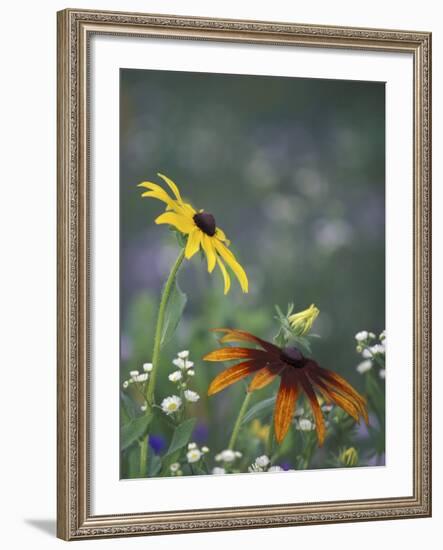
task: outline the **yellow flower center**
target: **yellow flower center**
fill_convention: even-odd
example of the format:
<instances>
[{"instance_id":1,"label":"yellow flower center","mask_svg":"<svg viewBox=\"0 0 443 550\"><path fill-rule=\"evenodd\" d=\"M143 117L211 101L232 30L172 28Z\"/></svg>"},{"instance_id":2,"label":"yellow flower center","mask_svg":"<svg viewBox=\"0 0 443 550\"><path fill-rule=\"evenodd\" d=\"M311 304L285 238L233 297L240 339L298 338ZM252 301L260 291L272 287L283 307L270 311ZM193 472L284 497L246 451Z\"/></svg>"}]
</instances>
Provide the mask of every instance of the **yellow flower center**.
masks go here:
<instances>
[{"instance_id":1,"label":"yellow flower center","mask_svg":"<svg viewBox=\"0 0 443 550\"><path fill-rule=\"evenodd\" d=\"M215 235L216 229L216 224L214 216L212 214L205 212L201 212L194 215L193 219L198 228L206 234L211 237Z\"/></svg>"}]
</instances>

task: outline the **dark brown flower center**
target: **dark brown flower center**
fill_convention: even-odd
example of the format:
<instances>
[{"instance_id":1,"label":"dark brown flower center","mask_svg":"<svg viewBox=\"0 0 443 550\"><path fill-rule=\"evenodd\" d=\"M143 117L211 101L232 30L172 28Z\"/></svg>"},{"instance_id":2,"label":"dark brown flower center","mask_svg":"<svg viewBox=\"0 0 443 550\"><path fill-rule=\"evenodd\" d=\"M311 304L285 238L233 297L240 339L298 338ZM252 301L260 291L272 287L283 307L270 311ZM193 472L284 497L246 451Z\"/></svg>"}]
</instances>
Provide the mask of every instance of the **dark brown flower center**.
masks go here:
<instances>
[{"instance_id":1,"label":"dark brown flower center","mask_svg":"<svg viewBox=\"0 0 443 550\"><path fill-rule=\"evenodd\" d=\"M281 352L280 357L284 362L296 368L301 368L305 366L306 362L305 358L298 348L291 346L287 346L289 347L282 348Z\"/></svg>"},{"instance_id":2,"label":"dark brown flower center","mask_svg":"<svg viewBox=\"0 0 443 550\"><path fill-rule=\"evenodd\" d=\"M216 229L216 224L214 216L211 214L206 212L202 212L194 215L193 219L198 228L206 234L211 237L215 235Z\"/></svg>"}]
</instances>

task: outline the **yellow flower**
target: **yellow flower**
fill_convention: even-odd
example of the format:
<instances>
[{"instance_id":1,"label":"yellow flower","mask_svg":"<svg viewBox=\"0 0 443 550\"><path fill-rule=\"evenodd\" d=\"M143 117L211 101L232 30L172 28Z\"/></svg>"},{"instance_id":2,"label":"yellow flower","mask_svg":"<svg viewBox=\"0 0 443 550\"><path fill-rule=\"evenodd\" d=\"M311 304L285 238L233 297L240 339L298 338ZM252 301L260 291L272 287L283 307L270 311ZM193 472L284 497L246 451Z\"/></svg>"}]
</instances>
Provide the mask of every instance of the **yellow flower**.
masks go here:
<instances>
[{"instance_id":1,"label":"yellow flower","mask_svg":"<svg viewBox=\"0 0 443 550\"><path fill-rule=\"evenodd\" d=\"M259 419L255 418L251 423L250 427L250 431L251 435L256 437L260 440L264 442L268 440L270 429L269 425L262 425L262 424Z\"/></svg>"},{"instance_id":2,"label":"yellow flower","mask_svg":"<svg viewBox=\"0 0 443 550\"><path fill-rule=\"evenodd\" d=\"M311 304L310 307L302 311L289 316L288 318L291 326L299 336L303 336L307 334L311 329L313 324L319 313L319 309L313 304Z\"/></svg>"},{"instance_id":3,"label":"yellow flower","mask_svg":"<svg viewBox=\"0 0 443 550\"><path fill-rule=\"evenodd\" d=\"M185 249L185 258L189 260L199 251L201 247L206 256L208 272L212 272L217 264L220 268L224 282L224 295L229 291L231 283L230 276L226 268L225 262L238 279L243 292L248 292L248 279L243 267L238 263L234 255L228 248L230 243L221 229L217 227L214 216L202 210L197 211L189 204L184 202L177 186L171 179L158 172L159 177L166 183L172 192L173 198L158 184L150 182L143 182L138 185L147 189L141 196L159 199L166 204L166 211L155 219L155 224L169 224L188 237Z\"/></svg>"},{"instance_id":4,"label":"yellow flower","mask_svg":"<svg viewBox=\"0 0 443 550\"><path fill-rule=\"evenodd\" d=\"M353 447L349 447L351 448L345 449L340 453L339 458L340 463L346 466L348 466L352 467L357 465L358 463L358 454L357 450Z\"/></svg>"}]
</instances>

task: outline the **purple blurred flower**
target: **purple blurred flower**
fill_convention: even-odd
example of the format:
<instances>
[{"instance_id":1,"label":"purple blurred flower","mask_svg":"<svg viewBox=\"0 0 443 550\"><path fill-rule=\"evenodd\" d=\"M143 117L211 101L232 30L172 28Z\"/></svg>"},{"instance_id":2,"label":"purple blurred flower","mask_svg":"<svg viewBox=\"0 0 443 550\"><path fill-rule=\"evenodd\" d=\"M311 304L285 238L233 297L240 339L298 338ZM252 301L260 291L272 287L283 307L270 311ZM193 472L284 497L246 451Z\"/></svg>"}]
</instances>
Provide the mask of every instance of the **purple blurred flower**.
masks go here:
<instances>
[{"instance_id":1,"label":"purple blurred flower","mask_svg":"<svg viewBox=\"0 0 443 550\"><path fill-rule=\"evenodd\" d=\"M163 450L166 448L166 441L164 437L160 435L150 435L149 438L149 444L156 454L158 454Z\"/></svg>"}]
</instances>

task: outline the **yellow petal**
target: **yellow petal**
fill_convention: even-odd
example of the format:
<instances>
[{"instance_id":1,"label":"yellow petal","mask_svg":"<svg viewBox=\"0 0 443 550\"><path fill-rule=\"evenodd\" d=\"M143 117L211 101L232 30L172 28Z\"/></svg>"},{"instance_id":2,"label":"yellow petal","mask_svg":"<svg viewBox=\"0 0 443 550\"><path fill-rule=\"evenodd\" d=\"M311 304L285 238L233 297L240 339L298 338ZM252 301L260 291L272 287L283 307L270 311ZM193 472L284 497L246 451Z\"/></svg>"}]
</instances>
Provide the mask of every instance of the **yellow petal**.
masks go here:
<instances>
[{"instance_id":1,"label":"yellow petal","mask_svg":"<svg viewBox=\"0 0 443 550\"><path fill-rule=\"evenodd\" d=\"M225 234L221 229L217 227L215 235L220 241L225 242L228 244L230 243Z\"/></svg>"},{"instance_id":2,"label":"yellow petal","mask_svg":"<svg viewBox=\"0 0 443 550\"><path fill-rule=\"evenodd\" d=\"M224 293L225 295L228 293L231 284L230 277L222 261L217 257L217 263L222 273L224 281Z\"/></svg>"},{"instance_id":3,"label":"yellow petal","mask_svg":"<svg viewBox=\"0 0 443 550\"><path fill-rule=\"evenodd\" d=\"M168 224L173 226L181 232L185 234L189 234L193 230L195 226L191 220L186 217L182 215L171 212L167 212L162 214L155 219L155 224Z\"/></svg>"},{"instance_id":4,"label":"yellow petal","mask_svg":"<svg viewBox=\"0 0 443 550\"><path fill-rule=\"evenodd\" d=\"M214 242L216 249L232 270L238 279L243 292L246 293L248 292L248 281L247 276L243 268L237 261L235 257L231 251L226 248L226 246L219 241L214 239Z\"/></svg>"},{"instance_id":5,"label":"yellow petal","mask_svg":"<svg viewBox=\"0 0 443 550\"><path fill-rule=\"evenodd\" d=\"M213 244L213 240L206 234L202 233L202 246L207 258L208 272L211 273L216 265L216 256Z\"/></svg>"},{"instance_id":6,"label":"yellow petal","mask_svg":"<svg viewBox=\"0 0 443 550\"><path fill-rule=\"evenodd\" d=\"M156 174L164 180L167 185L169 186L176 198L179 202L182 202L182 199L179 190L177 186L171 179L164 175L160 173Z\"/></svg>"},{"instance_id":7,"label":"yellow petal","mask_svg":"<svg viewBox=\"0 0 443 550\"><path fill-rule=\"evenodd\" d=\"M190 259L195 253L197 253L200 248L202 233L196 226L189 234L185 250L185 255L186 259Z\"/></svg>"},{"instance_id":8,"label":"yellow petal","mask_svg":"<svg viewBox=\"0 0 443 550\"><path fill-rule=\"evenodd\" d=\"M141 197L147 197L156 198L166 203L169 208L174 208L174 204L175 202L173 198L168 195L166 191L158 185L154 183L150 182L142 182L137 186L142 187L149 189L149 191L143 193Z\"/></svg>"}]
</instances>

